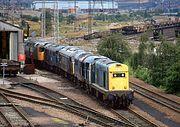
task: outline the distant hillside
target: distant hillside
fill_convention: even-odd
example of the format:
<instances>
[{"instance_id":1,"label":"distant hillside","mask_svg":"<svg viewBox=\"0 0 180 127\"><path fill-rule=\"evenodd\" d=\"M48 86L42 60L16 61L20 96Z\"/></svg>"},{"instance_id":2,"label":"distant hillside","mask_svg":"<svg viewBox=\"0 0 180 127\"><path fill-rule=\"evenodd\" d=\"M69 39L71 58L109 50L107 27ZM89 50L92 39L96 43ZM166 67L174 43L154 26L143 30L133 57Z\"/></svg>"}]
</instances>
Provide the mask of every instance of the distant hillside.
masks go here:
<instances>
[{"instance_id":1,"label":"distant hillside","mask_svg":"<svg viewBox=\"0 0 180 127\"><path fill-rule=\"evenodd\" d=\"M114 1L126 3L139 3L139 0L114 0ZM145 3L149 2L149 0L140 0L140 3Z\"/></svg>"},{"instance_id":2,"label":"distant hillside","mask_svg":"<svg viewBox=\"0 0 180 127\"><path fill-rule=\"evenodd\" d=\"M153 8L166 8L164 9L173 8L179 8L180 10L180 0L113 0L119 3L118 6L121 9L135 9L140 8L144 9ZM20 6L26 7L30 7L31 3L34 1L42 1L40 0L0 0L0 6L6 5L10 5L14 4ZM61 1L75 1L73 0L58 0ZM88 0L76 0L79 1L90 1ZM112 1L110 0L102 0L105 1ZM48 1L54 1L52 0L45 0ZM98 1L102 1L100 0L95 0ZM90 0L92 1L94 0Z\"/></svg>"},{"instance_id":3,"label":"distant hillside","mask_svg":"<svg viewBox=\"0 0 180 127\"><path fill-rule=\"evenodd\" d=\"M172 9L176 8L180 9L180 0L140 0L140 2L139 4L139 0L116 0L119 1L118 7L123 10L124 9L135 9L142 8L140 9L156 8L162 8L166 10L167 9Z\"/></svg>"}]
</instances>

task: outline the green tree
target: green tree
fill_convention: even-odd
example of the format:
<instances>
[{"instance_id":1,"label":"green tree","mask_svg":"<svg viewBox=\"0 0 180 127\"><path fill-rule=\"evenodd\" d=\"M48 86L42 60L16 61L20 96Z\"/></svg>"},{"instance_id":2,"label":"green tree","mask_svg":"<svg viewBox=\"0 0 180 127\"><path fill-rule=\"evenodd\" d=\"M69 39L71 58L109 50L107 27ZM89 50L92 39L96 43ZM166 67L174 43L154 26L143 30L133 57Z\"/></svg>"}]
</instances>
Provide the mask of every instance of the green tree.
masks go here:
<instances>
[{"instance_id":1,"label":"green tree","mask_svg":"<svg viewBox=\"0 0 180 127\"><path fill-rule=\"evenodd\" d=\"M145 43L149 41L148 34L146 31L145 33L143 33L140 37L140 42L141 42Z\"/></svg>"},{"instance_id":2,"label":"green tree","mask_svg":"<svg viewBox=\"0 0 180 127\"><path fill-rule=\"evenodd\" d=\"M166 80L165 84L166 90L168 93L176 93L180 92L180 60L171 65L169 69L168 67Z\"/></svg>"},{"instance_id":3,"label":"green tree","mask_svg":"<svg viewBox=\"0 0 180 127\"><path fill-rule=\"evenodd\" d=\"M98 43L98 47L97 47L99 55L100 54L106 56L116 61L123 62L127 60L129 57L130 59L130 53L131 55L130 49L127 42L124 40L122 35L120 34L108 34L107 36L103 37L101 41Z\"/></svg>"},{"instance_id":4,"label":"green tree","mask_svg":"<svg viewBox=\"0 0 180 127\"><path fill-rule=\"evenodd\" d=\"M147 38L142 36L140 39L141 42L139 46L139 52L132 55L131 60L131 65L133 69L133 74L137 77L141 79L154 85L155 86L164 88L168 93L180 93L180 46L180 42L179 38L178 38L176 43L168 42L161 36L160 39L161 43L160 44L155 46L154 42L149 42L149 40L147 44Z\"/></svg>"},{"instance_id":5,"label":"green tree","mask_svg":"<svg viewBox=\"0 0 180 127\"><path fill-rule=\"evenodd\" d=\"M132 66L133 70L136 70L140 62L138 58L138 53L134 53L131 58L130 61L130 65Z\"/></svg>"},{"instance_id":6,"label":"green tree","mask_svg":"<svg viewBox=\"0 0 180 127\"><path fill-rule=\"evenodd\" d=\"M176 45L178 46L176 47L180 47L180 34L177 39Z\"/></svg>"},{"instance_id":7,"label":"green tree","mask_svg":"<svg viewBox=\"0 0 180 127\"><path fill-rule=\"evenodd\" d=\"M170 65L168 69L167 68L167 73L165 79L166 82L165 83L166 91L170 93L176 93L180 92L180 83L179 85L180 81L180 45L179 43L180 39L179 41L178 39L176 44L172 44L171 46L171 50L168 52L171 52L171 60L168 60L169 63L170 61Z\"/></svg>"},{"instance_id":8,"label":"green tree","mask_svg":"<svg viewBox=\"0 0 180 127\"><path fill-rule=\"evenodd\" d=\"M149 40L148 37L147 33L146 33L142 35L141 34L139 48L138 49L138 53L133 54L131 60L131 64L134 70L138 68L137 67L140 65L141 66L145 66L147 55L147 50L148 46L147 41Z\"/></svg>"},{"instance_id":9,"label":"green tree","mask_svg":"<svg viewBox=\"0 0 180 127\"><path fill-rule=\"evenodd\" d=\"M36 16L33 16L31 19L31 21L38 22L39 20L40 19Z\"/></svg>"},{"instance_id":10,"label":"green tree","mask_svg":"<svg viewBox=\"0 0 180 127\"><path fill-rule=\"evenodd\" d=\"M62 13L60 14L59 15L59 22L62 22L64 19L64 17Z\"/></svg>"},{"instance_id":11,"label":"green tree","mask_svg":"<svg viewBox=\"0 0 180 127\"><path fill-rule=\"evenodd\" d=\"M161 86L160 85L166 88L167 91L172 91L173 88L169 89L171 87L168 87L170 83L172 86L177 85L175 84L173 85L171 81L171 83L169 81L175 78L173 77L172 79L172 77L174 73L177 74L175 70L175 68L178 69L178 63L180 59L180 49L178 45L177 47L177 44L170 43L164 42L163 41L157 51L156 62L155 64L154 62L154 67L150 70L152 70L151 72L152 76L153 84L157 86Z\"/></svg>"},{"instance_id":12,"label":"green tree","mask_svg":"<svg viewBox=\"0 0 180 127\"><path fill-rule=\"evenodd\" d=\"M67 24L72 24L75 20L75 16L74 15L70 15L68 16L67 17Z\"/></svg>"},{"instance_id":13,"label":"green tree","mask_svg":"<svg viewBox=\"0 0 180 127\"><path fill-rule=\"evenodd\" d=\"M22 18L26 20L31 21L38 22L39 21L39 17L35 16L27 15L22 15Z\"/></svg>"}]
</instances>

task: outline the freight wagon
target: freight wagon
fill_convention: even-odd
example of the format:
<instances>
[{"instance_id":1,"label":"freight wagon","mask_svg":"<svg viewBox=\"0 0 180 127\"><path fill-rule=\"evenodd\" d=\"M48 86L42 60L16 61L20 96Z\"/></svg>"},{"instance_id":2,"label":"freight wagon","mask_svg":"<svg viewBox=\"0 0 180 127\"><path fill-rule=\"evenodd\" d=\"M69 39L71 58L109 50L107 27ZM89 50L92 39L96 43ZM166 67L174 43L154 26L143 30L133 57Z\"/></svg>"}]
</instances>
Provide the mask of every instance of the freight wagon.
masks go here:
<instances>
[{"instance_id":1,"label":"freight wagon","mask_svg":"<svg viewBox=\"0 0 180 127\"><path fill-rule=\"evenodd\" d=\"M1 59L0 57L0 63L7 63L7 66L5 68L5 74L11 76L16 76L16 75L20 70L20 62L13 60ZM3 72L3 67L1 66L0 65L1 76Z\"/></svg>"}]
</instances>

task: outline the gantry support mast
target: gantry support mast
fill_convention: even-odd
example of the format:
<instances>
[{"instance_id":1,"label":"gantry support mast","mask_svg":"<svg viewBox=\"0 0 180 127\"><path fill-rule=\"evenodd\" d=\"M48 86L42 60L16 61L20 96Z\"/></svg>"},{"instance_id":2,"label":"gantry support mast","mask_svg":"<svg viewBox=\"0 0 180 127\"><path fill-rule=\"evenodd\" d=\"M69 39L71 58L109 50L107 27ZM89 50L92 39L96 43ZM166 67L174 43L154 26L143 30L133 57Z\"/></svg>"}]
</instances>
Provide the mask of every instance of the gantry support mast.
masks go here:
<instances>
[{"instance_id":1,"label":"gantry support mast","mask_svg":"<svg viewBox=\"0 0 180 127\"><path fill-rule=\"evenodd\" d=\"M92 33L92 13L91 4L91 0L89 0L88 3L88 35Z\"/></svg>"},{"instance_id":2,"label":"gantry support mast","mask_svg":"<svg viewBox=\"0 0 180 127\"><path fill-rule=\"evenodd\" d=\"M54 28L54 42L58 43L59 41L59 13L58 4L58 0L57 0L55 1L54 2L54 24L53 22Z\"/></svg>"},{"instance_id":3,"label":"gantry support mast","mask_svg":"<svg viewBox=\"0 0 180 127\"><path fill-rule=\"evenodd\" d=\"M42 2L42 8L41 21L41 37L44 38L46 37L46 13L45 4L45 0Z\"/></svg>"},{"instance_id":4,"label":"gantry support mast","mask_svg":"<svg viewBox=\"0 0 180 127\"><path fill-rule=\"evenodd\" d=\"M77 4L76 6L77 1L75 0L74 1L74 9L75 13L74 11L75 18L74 25L74 32L77 31Z\"/></svg>"}]
</instances>

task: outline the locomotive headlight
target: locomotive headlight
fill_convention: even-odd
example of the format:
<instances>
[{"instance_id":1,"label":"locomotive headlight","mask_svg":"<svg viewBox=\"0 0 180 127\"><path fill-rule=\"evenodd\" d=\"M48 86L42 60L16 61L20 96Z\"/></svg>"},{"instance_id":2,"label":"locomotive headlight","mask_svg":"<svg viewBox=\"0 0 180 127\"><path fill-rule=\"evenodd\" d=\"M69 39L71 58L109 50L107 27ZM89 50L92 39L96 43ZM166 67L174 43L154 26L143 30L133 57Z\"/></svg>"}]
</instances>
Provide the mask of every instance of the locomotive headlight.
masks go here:
<instances>
[{"instance_id":1,"label":"locomotive headlight","mask_svg":"<svg viewBox=\"0 0 180 127\"><path fill-rule=\"evenodd\" d=\"M124 89L127 89L127 86L124 86Z\"/></svg>"},{"instance_id":2,"label":"locomotive headlight","mask_svg":"<svg viewBox=\"0 0 180 127\"><path fill-rule=\"evenodd\" d=\"M115 89L114 85L112 88L113 89Z\"/></svg>"}]
</instances>

